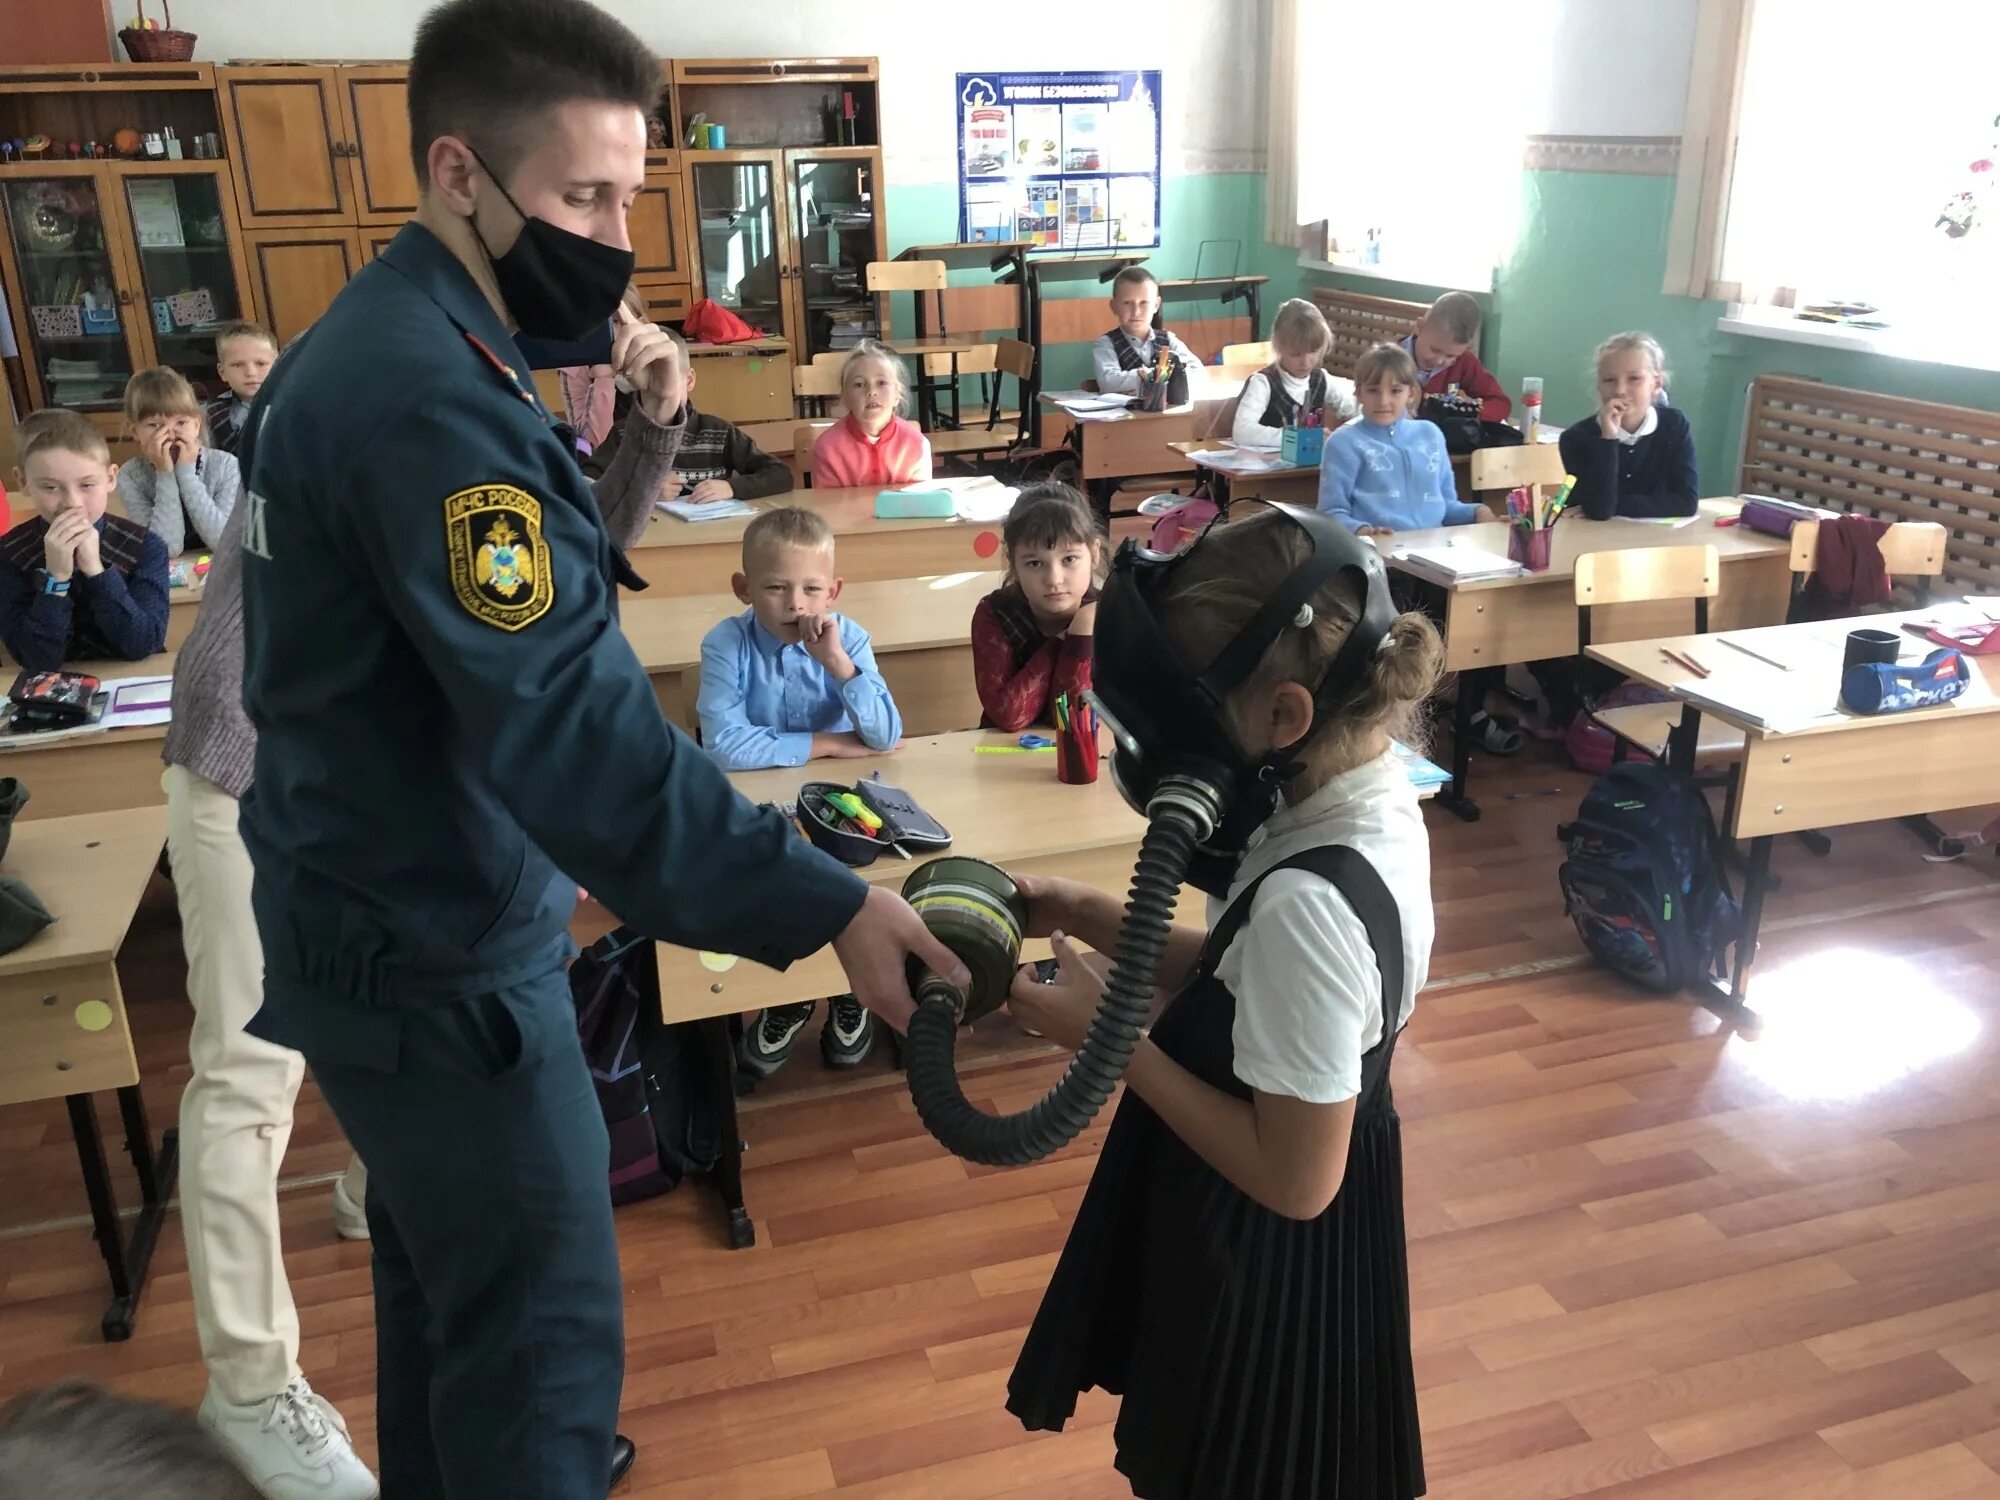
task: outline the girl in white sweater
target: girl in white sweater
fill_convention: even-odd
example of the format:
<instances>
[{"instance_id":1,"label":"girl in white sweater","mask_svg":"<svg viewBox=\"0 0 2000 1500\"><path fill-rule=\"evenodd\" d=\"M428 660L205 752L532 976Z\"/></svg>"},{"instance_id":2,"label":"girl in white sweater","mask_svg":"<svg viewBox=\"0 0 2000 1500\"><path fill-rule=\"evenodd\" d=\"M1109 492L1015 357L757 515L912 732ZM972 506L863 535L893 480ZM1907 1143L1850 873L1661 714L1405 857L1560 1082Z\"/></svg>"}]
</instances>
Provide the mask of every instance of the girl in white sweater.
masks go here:
<instances>
[{"instance_id":1,"label":"girl in white sweater","mask_svg":"<svg viewBox=\"0 0 2000 1500\"><path fill-rule=\"evenodd\" d=\"M1337 427L1358 413L1353 381L1326 373L1321 364L1331 343L1330 331L1319 309L1306 299L1290 299L1279 307L1272 328L1273 364L1249 377L1243 387L1233 423L1232 440L1238 448L1278 451L1282 427L1296 423L1301 412L1320 410L1324 427Z\"/></svg>"}]
</instances>

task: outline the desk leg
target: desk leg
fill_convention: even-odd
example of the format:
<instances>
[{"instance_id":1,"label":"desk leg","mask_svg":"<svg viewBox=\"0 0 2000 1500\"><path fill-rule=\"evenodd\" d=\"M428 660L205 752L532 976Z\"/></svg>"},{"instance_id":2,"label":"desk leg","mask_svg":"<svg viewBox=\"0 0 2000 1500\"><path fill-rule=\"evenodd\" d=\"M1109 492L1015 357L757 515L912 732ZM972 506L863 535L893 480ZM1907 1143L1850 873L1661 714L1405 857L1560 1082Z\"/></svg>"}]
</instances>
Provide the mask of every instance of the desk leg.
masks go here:
<instances>
[{"instance_id":1,"label":"desk leg","mask_svg":"<svg viewBox=\"0 0 2000 1500\"><path fill-rule=\"evenodd\" d=\"M142 1207L127 1239L117 1209L93 1100L89 1094L69 1095L66 1100L93 1222L93 1234L106 1263L114 1297L101 1319L101 1335L108 1343L129 1340L177 1168L178 1131L167 1130L156 1155L139 1086L131 1085L117 1090L127 1147L140 1179Z\"/></svg>"},{"instance_id":2,"label":"desk leg","mask_svg":"<svg viewBox=\"0 0 2000 1500\"><path fill-rule=\"evenodd\" d=\"M1459 672L1454 712L1452 778L1448 788L1437 796L1436 801L1464 821L1478 821L1481 811L1467 793L1473 720L1484 689L1476 680L1480 674L1476 672Z\"/></svg>"},{"instance_id":3,"label":"desk leg","mask_svg":"<svg viewBox=\"0 0 2000 1500\"><path fill-rule=\"evenodd\" d=\"M1714 986L1732 1008L1740 1009L1745 1006L1748 981L1758 945L1762 908L1768 885L1768 874L1773 835L1760 835L1752 840L1741 909L1742 921L1728 988L1724 993L1719 982Z\"/></svg>"}]
</instances>

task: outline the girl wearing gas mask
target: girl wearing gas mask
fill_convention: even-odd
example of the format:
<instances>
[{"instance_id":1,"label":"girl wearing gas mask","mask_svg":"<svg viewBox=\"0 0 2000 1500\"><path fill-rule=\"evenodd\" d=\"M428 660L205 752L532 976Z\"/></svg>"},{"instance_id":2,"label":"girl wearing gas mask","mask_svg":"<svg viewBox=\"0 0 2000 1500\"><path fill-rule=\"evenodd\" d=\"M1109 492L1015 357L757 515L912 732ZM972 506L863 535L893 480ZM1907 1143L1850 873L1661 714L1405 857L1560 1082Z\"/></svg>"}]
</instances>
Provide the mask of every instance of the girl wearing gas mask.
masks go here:
<instances>
[{"instance_id":1,"label":"girl wearing gas mask","mask_svg":"<svg viewBox=\"0 0 2000 1500\"><path fill-rule=\"evenodd\" d=\"M1008 1407L1029 1429L1060 1429L1092 1385L1121 1395L1116 1464L1143 1500L1402 1500L1425 1493L1411 1356L1399 1125L1388 1081L1397 1036L1426 977L1434 932L1427 831L1393 737L1405 737L1441 670L1440 637L1419 613L1394 614L1374 549L1319 515L1269 511L1213 528L1174 560L1122 554L1098 618L1097 694L1123 748L1114 757L1152 799L1177 766L1237 768L1216 843L1242 851L1233 873L1211 879L1210 928L1170 927L1156 983L1171 998L1130 1059L1124 1096L1067 1245L1012 1376ZM1010 1001L1018 1019L1079 1047L1103 992L1102 960L1117 947L1123 905L1115 896L1059 879L1016 877L1029 901L1030 933L1051 936L1062 970L1049 986L1023 971Z\"/></svg>"}]
</instances>

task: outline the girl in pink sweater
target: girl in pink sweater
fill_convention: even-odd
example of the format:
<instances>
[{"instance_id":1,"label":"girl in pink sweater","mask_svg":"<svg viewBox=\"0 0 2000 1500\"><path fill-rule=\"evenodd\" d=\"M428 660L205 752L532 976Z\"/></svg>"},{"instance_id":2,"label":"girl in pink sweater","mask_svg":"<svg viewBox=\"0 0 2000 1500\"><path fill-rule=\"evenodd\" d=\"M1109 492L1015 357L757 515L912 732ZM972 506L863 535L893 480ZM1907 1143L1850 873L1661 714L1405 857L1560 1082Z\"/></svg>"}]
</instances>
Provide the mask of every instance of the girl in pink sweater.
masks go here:
<instances>
[{"instance_id":1,"label":"girl in pink sweater","mask_svg":"<svg viewBox=\"0 0 2000 1500\"><path fill-rule=\"evenodd\" d=\"M906 394L901 359L878 343L866 339L855 346L842 365L841 398L847 416L814 440L811 477L817 487L889 487L932 478L932 457L926 436L915 424L898 414Z\"/></svg>"}]
</instances>

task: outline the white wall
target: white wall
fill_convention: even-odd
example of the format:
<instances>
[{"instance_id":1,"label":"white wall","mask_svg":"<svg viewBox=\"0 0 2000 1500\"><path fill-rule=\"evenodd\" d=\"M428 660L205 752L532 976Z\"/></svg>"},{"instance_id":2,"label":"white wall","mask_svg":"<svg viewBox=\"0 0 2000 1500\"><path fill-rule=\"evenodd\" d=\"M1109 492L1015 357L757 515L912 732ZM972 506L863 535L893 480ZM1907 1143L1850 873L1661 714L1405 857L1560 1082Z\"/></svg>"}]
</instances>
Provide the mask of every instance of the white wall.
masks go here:
<instances>
[{"instance_id":1,"label":"white wall","mask_svg":"<svg viewBox=\"0 0 2000 1500\"><path fill-rule=\"evenodd\" d=\"M1554 6L1549 77L1544 105L1529 122L1529 133L1580 136L1678 136L1681 131L1699 0L1531 0L1532 4Z\"/></svg>"},{"instance_id":2,"label":"white wall","mask_svg":"<svg viewBox=\"0 0 2000 1500\"><path fill-rule=\"evenodd\" d=\"M1133 7L1072 0L1022 0L1001 8L932 0L599 0L663 57L871 55L881 58L883 125L890 177L898 185L951 182L956 167L954 77L957 71L1160 68L1167 173L1260 169L1266 0L1157 0L1143 10L1145 25L1132 24ZM176 0L174 22L199 35L197 58L404 58L428 0Z\"/></svg>"}]
</instances>

